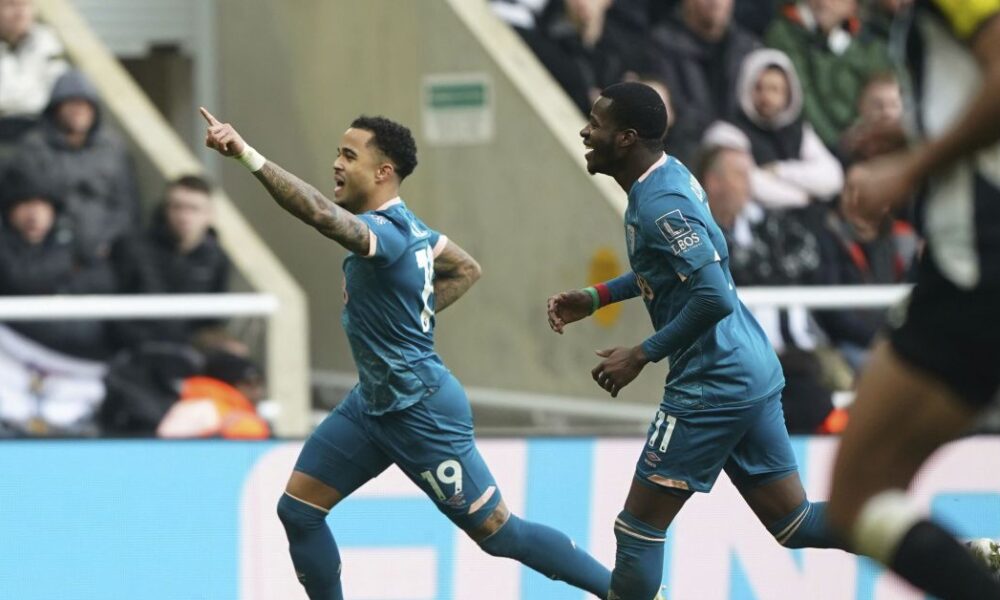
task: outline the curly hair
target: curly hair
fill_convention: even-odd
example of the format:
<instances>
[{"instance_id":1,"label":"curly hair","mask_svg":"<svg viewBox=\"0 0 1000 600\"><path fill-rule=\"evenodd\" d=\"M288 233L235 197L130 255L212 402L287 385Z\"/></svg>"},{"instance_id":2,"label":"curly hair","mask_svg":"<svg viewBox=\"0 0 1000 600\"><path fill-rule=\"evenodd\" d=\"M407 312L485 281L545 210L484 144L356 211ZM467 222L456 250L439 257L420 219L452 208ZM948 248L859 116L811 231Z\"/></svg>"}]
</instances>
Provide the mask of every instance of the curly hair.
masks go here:
<instances>
[{"instance_id":1,"label":"curly hair","mask_svg":"<svg viewBox=\"0 0 1000 600\"><path fill-rule=\"evenodd\" d=\"M417 165L417 150L415 141L410 130L403 125L381 116L370 117L362 115L357 118L351 123L351 127L371 132L373 136L370 142L392 162L401 181L413 172Z\"/></svg>"}]
</instances>

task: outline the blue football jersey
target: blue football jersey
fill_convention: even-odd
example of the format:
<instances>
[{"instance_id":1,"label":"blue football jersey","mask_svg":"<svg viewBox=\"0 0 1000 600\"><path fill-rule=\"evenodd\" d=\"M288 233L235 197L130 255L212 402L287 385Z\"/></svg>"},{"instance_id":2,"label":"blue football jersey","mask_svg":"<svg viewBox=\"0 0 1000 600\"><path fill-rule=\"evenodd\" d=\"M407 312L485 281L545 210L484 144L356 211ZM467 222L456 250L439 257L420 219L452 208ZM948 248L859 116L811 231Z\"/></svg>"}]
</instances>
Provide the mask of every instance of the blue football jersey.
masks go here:
<instances>
[{"instance_id":1,"label":"blue football jersey","mask_svg":"<svg viewBox=\"0 0 1000 600\"><path fill-rule=\"evenodd\" d=\"M629 190L625 221L628 256L654 327L659 330L674 319L690 299L688 279L695 271L713 262L720 262L728 281L735 310L703 334L690 346L681 348L669 357L669 372L666 381L664 402L687 407L756 401L772 395L785 385L780 364L762 329L748 310L738 299L728 266L728 251L724 236L711 215L704 191L698 181L680 161L665 155Z\"/></svg>"},{"instance_id":2,"label":"blue football jersey","mask_svg":"<svg viewBox=\"0 0 1000 600\"><path fill-rule=\"evenodd\" d=\"M342 321L359 375L359 384L367 413L375 415L407 408L435 391L447 370L434 348L434 260L447 243L446 237L428 228L397 198L376 210L358 215L368 226L375 238L370 256L349 255L344 262L344 306Z\"/></svg>"}]
</instances>

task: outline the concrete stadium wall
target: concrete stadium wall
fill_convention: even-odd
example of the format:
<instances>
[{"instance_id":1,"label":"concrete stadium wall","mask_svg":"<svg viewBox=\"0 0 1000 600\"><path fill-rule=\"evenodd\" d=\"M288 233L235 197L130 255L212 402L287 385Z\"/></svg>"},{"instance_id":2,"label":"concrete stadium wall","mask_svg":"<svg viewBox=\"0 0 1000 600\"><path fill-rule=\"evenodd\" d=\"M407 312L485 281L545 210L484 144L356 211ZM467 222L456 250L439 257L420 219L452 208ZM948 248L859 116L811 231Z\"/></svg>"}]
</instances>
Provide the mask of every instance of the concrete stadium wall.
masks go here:
<instances>
[{"instance_id":1,"label":"concrete stadium wall","mask_svg":"<svg viewBox=\"0 0 1000 600\"><path fill-rule=\"evenodd\" d=\"M403 197L418 215L471 252L483 265L484 277L470 294L438 318L438 348L454 372L468 384L599 397L601 393L588 374L599 348L640 342L650 331L648 318L639 301L572 329L563 338L548 331L543 303L552 292L587 284L593 268L603 277L626 269L620 212L624 193L588 176L582 167L582 146L568 147L584 121L515 35L493 21L482 0L364 1L295 0L294 4L264 0L220 0L217 9L219 70L216 115L233 123L259 151L324 190L332 190L331 166L341 134L357 114L384 114L410 125L418 140L420 166L403 187ZM282 212L248 173L232 163L223 167L223 183L242 211L307 291L310 307L312 367L348 370L353 365L339 324L343 250ZM432 146L422 120L424 76L451 73L479 73L491 81L496 131L490 141L470 145ZM665 369L654 364L622 396L630 401L659 402Z\"/></svg>"}]
</instances>

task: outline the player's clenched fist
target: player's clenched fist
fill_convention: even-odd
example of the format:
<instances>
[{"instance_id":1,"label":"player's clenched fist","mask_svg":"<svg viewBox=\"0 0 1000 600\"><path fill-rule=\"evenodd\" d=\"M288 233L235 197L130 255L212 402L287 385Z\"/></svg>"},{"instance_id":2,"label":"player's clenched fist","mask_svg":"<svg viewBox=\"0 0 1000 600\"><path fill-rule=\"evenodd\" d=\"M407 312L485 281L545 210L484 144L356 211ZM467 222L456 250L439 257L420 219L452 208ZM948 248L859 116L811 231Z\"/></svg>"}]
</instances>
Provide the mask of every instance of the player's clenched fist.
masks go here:
<instances>
[{"instance_id":1,"label":"player's clenched fist","mask_svg":"<svg viewBox=\"0 0 1000 600\"><path fill-rule=\"evenodd\" d=\"M247 144L231 124L221 122L203 107L199 108L201 114L208 124L205 142L206 146L215 150L227 157L239 156L247 148Z\"/></svg>"},{"instance_id":2,"label":"player's clenched fist","mask_svg":"<svg viewBox=\"0 0 1000 600\"><path fill-rule=\"evenodd\" d=\"M593 312L593 296L582 290L574 290L557 294L548 299L547 304L548 322L553 331L562 334L565 325L585 318Z\"/></svg>"}]
</instances>

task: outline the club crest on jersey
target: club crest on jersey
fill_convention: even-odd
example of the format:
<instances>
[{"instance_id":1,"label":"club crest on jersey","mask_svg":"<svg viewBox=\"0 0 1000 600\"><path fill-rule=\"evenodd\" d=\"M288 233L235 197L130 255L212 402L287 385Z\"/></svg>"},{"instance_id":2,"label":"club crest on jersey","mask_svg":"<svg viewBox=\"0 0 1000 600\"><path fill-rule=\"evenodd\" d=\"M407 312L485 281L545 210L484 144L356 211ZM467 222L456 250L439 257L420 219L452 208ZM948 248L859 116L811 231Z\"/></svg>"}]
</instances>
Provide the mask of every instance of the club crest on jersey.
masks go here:
<instances>
[{"instance_id":1,"label":"club crest on jersey","mask_svg":"<svg viewBox=\"0 0 1000 600\"><path fill-rule=\"evenodd\" d=\"M635 227L630 224L626 224L626 238L629 254L632 255L635 253L636 241L636 236Z\"/></svg>"},{"instance_id":2,"label":"club crest on jersey","mask_svg":"<svg viewBox=\"0 0 1000 600\"><path fill-rule=\"evenodd\" d=\"M378 225L385 225L389 223L388 219L378 214L372 215L372 220Z\"/></svg>"}]
</instances>

